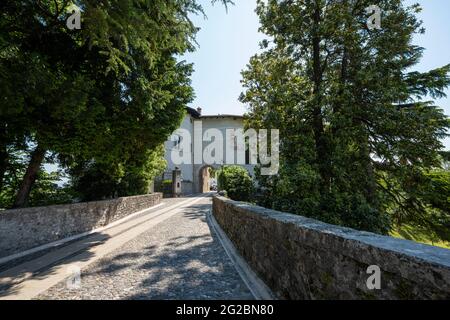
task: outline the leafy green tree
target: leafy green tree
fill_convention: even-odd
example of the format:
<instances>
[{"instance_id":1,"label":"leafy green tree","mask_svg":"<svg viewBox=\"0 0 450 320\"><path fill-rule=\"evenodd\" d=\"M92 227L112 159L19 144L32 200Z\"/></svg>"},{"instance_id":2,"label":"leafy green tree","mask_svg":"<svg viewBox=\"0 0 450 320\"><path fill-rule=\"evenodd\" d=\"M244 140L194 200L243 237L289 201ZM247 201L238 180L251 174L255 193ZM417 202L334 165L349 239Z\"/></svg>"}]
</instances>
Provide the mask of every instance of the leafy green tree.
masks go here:
<instances>
[{"instance_id":1,"label":"leafy green tree","mask_svg":"<svg viewBox=\"0 0 450 320\"><path fill-rule=\"evenodd\" d=\"M100 1L94 0L67 0L19 1L7 0L0 3L0 87L2 91L0 118L0 181L2 181L8 165L7 147L11 145L20 144L35 145L34 150L30 151L29 163L18 189L14 207L20 207L25 205L45 157L49 154L58 154L63 164L70 167L91 161L98 167L106 166L108 174L119 175L124 163L138 162L144 163L153 157L148 157L178 126L182 118L186 104L192 100L193 94L189 78L193 66L175 60L177 56L194 49L194 40L197 29L189 19L189 14L203 13L201 6L195 1L175 0L161 0L145 1L123 0ZM69 30L65 22L72 13L69 9L75 5L81 10L81 30ZM225 4L231 1L221 0Z\"/></svg>"},{"instance_id":2,"label":"leafy green tree","mask_svg":"<svg viewBox=\"0 0 450 320\"><path fill-rule=\"evenodd\" d=\"M249 105L249 127L279 128L282 140L280 174L276 177L261 177L260 184L266 196L266 205L361 229L386 233L389 227L387 214L400 194L412 192L416 186L413 182L426 170L440 165L439 152L443 147L440 139L446 136L449 123L442 110L425 100L429 96L436 98L445 96L444 90L450 83L450 65L423 73L409 71L420 59L424 49L412 44L413 35L424 31L415 14L421 9L417 6L405 7L401 0L358 1L354 0L330 1L321 0L307 1L258 1L258 11L262 29L272 40L263 42L266 51L252 58L248 67L243 73L243 83L247 90L240 99ZM369 30L366 24L368 17L365 9L371 5L378 5L383 11L381 30ZM417 211L408 210L409 214L416 215Z\"/></svg>"}]
</instances>

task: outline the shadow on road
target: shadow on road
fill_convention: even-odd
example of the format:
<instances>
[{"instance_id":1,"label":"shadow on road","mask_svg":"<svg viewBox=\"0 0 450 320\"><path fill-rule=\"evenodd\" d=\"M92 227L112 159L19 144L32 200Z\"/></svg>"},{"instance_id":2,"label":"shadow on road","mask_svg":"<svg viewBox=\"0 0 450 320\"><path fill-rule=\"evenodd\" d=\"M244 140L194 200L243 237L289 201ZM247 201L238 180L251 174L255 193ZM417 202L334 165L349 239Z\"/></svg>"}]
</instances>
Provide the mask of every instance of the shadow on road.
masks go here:
<instances>
[{"instance_id":1,"label":"shadow on road","mask_svg":"<svg viewBox=\"0 0 450 320\"><path fill-rule=\"evenodd\" d=\"M127 243L122 247L82 270L82 287L78 290L70 290L61 282L41 295L37 299L120 299L141 300L160 299L164 300L175 299L190 299L194 300L215 299L254 299L239 276L220 243L207 224L206 215L212 207L210 203L189 205L183 212L152 228ZM96 234L83 239L86 249L79 251L71 257L78 259L74 263L88 260L92 257L91 248L108 240L106 235ZM20 288L20 281L4 281L0 288L0 297L13 294ZM30 273L37 279L43 279L54 273L47 266L44 270L34 270ZM25 267L17 272L19 278L31 271Z\"/></svg>"},{"instance_id":2,"label":"shadow on road","mask_svg":"<svg viewBox=\"0 0 450 320\"><path fill-rule=\"evenodd\" d=\"M42 299L115 299L146 300L155 299L168 300L189 299L193 300L216 299L253 299L252 295L240 278L215 235L210 230L206 224L206 214L210 209L210 203L190 205L183 213L174 217L166 223L162 223L149 230L144 234L131 241L118 251L100 260L82 273L82 287L80 292L70 292L59 284L59 288L52 288Z\"/></svg>"},{"instance_id":3,"label":"shadow on road","mask_svg":"<svg viewBox=\"0 0 450 320\"><path fill-rule=\"evenodd\" d=\"M125 297L125 299L191 299L195 300L202 299L253 299L247 288L242 282L233 266L226 255L219 241L209 227L209 232L194 236L179 236L171 237L164 245L164 249L156 253L150 248L146 248L147 252L143 253L150 257L149 261L145 263L140 267L150 271L148 277L141 283L139 293ZM206 223L206 215L210 209L210 204L204 205L193 205L182 215L191 220L198 220L202 223Z\"/></svg>"}]
</instances>

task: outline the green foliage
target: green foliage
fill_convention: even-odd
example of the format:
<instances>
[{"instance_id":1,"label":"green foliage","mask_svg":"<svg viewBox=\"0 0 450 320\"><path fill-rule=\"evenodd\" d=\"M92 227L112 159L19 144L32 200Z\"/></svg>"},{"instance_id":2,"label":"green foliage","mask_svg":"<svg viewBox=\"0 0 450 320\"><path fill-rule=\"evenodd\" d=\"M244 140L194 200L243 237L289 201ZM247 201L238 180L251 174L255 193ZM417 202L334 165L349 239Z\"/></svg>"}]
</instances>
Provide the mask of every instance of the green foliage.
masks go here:
<instances>
[{"instance_id":1,"label":"green foliage","mask_svg":"<svg viewBox=\"0 0 450 320\"><path fill-rule=\"evenodd\" d=\"M53 205L58 204L71 203L77 196L74 190L68 185L62 185L62 180L66 178L63 172L57 171L48 173L44 170L40 170L33 189L28 200L28 206L32 207ZM9 149L9 164L3 180L3 185L0 191L0 208L7 209L11 207L14 201L16 191L19 187L21 179L25 172L27 165L28 159L25 152ZM51 162L51 159L47 159Z\"/></svg>"},{"instance_id":2,"label":"green foliage","mask_svg":"<svg viewBox=\"0 0 450 320\"><path fill-rule=\"evenodd\" d=\"M94 178L93 184L98 183L100 190L91 194L101 198L117 191L122 194L133 194L146 188L152 167L160 168L161 160L151 156L167 138L181 123L186 105L193 99L193 90L190 84L192 65L177 61L177 57L194 49L195 36L198 31L189 18L189 14L203 14L202 7L196 1L172 0L139 1L127 0L99 1L95 0L15 1L8 0L0 2L0 89L2 93L2 105L0 111L0 187L9 163L7 148L14 145L31 152L25 145L31 143L42 150L57 154L62 165L78 176L73 179L89 187L88 177ZM81 11L81 30L69 30L65 21L71 13L68 9L75 4ZM23 178L22 190L26 195L34 183L33 178L40 166L34 166ZM17 198L16 207L25 205L26 199ZM102 183L115 182L111 190ZM156 163L148 164L149 159L153 159ZM225 5L232 1L222 0Z\"/></svg>"},{"instance_id":3,"label":"green foliage","mask_svg":"<svg viewBox=\"0 0 450 320\"><path fill-rule=\"evenodd\" d=\"M121 162L108 165L90 162L80 164L70 170L73 186L82 201L88 201L138 195L149 193L151 184L156 176L160 174L164 169L166 165L164 158L164 149L162 145L154 151L147 151L146 157L132 161Z\"/></svg>"},{"instance_id":4,"label":"green foliage","mask_svg":"<svg viewBox=\"0 0 450 320\"><path fill-rule=\"evenodd\" d=\"M238 166L225 166L217 173L218 179L218 186L221 191L226 191L228 197L234 200L239 201L250 201L253 191L253 182L251 177L245 168Z\"/></svg>"},{"instance_id":5,"label":"green foliage","mask_svg":"<svg viewBox=\"0 0 450 320\"><path fill-rule=\"evenodd\" d=\"M32 207L41 206L47 206L52 205L72 203L76 199L77 195L76 191L71 186L67 184L61 185L61 181L64 176L59 172L54 172L48 173L43 170L41 170L37 179L34 187L30 194L28 205Z\"/></svg>"},{"instance_id":6,"label":"green foliage","mask_svg":"<svg viewBox=\"0 0 450 320\"><path fill-rule=\"evenodd\" d=\"M395 200L388 209L392 216L395 230L400 231L412 228L422 234L427 230L429 239L435 242L437 238L446 241L450 241L450 174L448 170L431 170L424 173L418 173L415 179L408 181L410 188L407 190L397 190L398 185L389 184L389 189L396 195Z\"/></svg>"},{"instance_id":7,"label":"green foliage","mask_svg":"<svg viewBox=\"0 0 450 320\"><path fill-rule=\"evenodd\" d=\"M424 188L422 197L424 201L434 208L441 210L450 214L450 170L434 170L426 174L426 176L428 179L428 183Z\"/></svg>"},{"instance_id":8,"label":"green foliage","mask_svg":"<svg viewBox=\"0 0 450 320\"><path fill-rule=\"evenodd\" d=\"M446 137L449 122L443 111L431 102L424 100L427 96L442 97L450 82L450 64L424 73L410 71L419 61L424 49L412 44L414 34L422 32L421 23L417 18L418 6L406 7L400 0L366 1L349 0L332 2L319 0L309 1L258 1L257 11L261 22L261 30L271 38L261 43L265 51L251 58L248 68L242 72L245 91L241 96L241 101L249 106L247 125L253 128L280 129L280 175L273 177L258 176L260 202L266 206L317 218L329 222L380 233L389 233L391 216L395 220L394 212L406 210L409 219L418 218L420 211L430 222L427 206L431 199L418 198L417 189L427 181L426 172L441 165L442 138ZM376 4L384 11L381 30L369 31L365 25L368 17L364 8ZM442 200L433 199L436 204L442 205Z\"/></svg>"},{"instance_id":9,"label":"green foliage","mask_svg":"<svg viewBox=\"0 0 450 320\"><path fill-rule=\"evenodd\" d=\"M164 195L172 195L173 191L172 186L172 180L164 180L163 182L162 180L162 184L161 193L162 191Z\"/></svg>"},{"instance_id":10,"label":"green foliage","mask_svg":"<svg viewBox=\"0 0 450 320\"><path fill-rule=\"evenodd\" d=\"M393 235L407 239L435 245L443 247L450 248L450 171L448 170L431 170L422 175L426 178L418 184L413 197L410 193L408 198L402 199L401 205L395 206L392 213L394 218Z\"/></svg>"}]
</instances>

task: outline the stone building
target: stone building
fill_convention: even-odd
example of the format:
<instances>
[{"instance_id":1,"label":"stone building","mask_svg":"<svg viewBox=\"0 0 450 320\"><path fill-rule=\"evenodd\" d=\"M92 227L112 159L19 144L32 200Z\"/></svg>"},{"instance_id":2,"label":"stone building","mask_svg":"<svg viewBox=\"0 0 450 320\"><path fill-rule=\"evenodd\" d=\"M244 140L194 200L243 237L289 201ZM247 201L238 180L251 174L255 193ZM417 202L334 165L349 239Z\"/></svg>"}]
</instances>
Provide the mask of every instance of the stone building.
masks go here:
<instances>
[{"instance_id":1,"label":"stone building","mask_svg":"<svg viewBox=\"0 0 450 320\"><path fill-rule=\"evenodd\" d=\"M176 132L171 136L165 144L165 158L168 164L165 172L162 178L166 180L171 179L172 171L178 168L181 172L182 190L182 194L204 193L210 191L211 173L211 169L218 169L225 164L230 164L226 162L227 156L227 149L224 144L221 160L213 164L207 164L203 161L199 164L194 162L194 153L202 153L208 146L211 142L208 142L208 129L216 129L220 131L225 138L227 129L243 129L243 116L222 114L218 115L202 115L202 109L186 108L187 111L180 128L189 132L192 138L190 147L187 151L191 160L190 163L174 164L171 154L174 148L179 148L181 137L178 138ZM254 166L246 163L244 166L251 175L253 175Z\"/></svg>"}]
</instances>

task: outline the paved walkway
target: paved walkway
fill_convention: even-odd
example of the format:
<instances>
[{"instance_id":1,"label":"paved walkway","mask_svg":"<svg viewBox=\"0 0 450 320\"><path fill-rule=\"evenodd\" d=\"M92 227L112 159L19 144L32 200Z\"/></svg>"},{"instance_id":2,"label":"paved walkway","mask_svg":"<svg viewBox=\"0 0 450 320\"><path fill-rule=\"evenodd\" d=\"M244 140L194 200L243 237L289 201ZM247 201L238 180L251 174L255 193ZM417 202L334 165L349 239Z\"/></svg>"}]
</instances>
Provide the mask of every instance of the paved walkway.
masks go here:
<instances>
[{"instance_id":1,"label":"paved walkway","mask_svg":"<svg viewBox=\"0 0 450 320\"><path fill-rule=\"evenodd\" d=\"M163 206L130 221L118 232L98 241L80 240L89 244L89 248L84 248L82 253L66 252L69 256L43 268L33 271L31 277L26 277L21 281L0 288L0 297L44 299L253 299L252 295L240 277L216 236L206 221L206 215L211 207L211 198L201 197L164 200ZM67 267L77 265L81 266L81 287L77 289L69 289L66 283ZM25 270L38 260L24 263L25 267L15 269L26 275ZM110 245L121 238L128 240L119 246ZM11 280L14 273L5 271L3 275L9 275ZM40 294L21 295L21 293L35 292ZM130 233L136 235L130 238L124 236ZM66 272L62 278L61 272ZM97 251L91 249L97 247Z\"/></svg>"}]
</instances>

